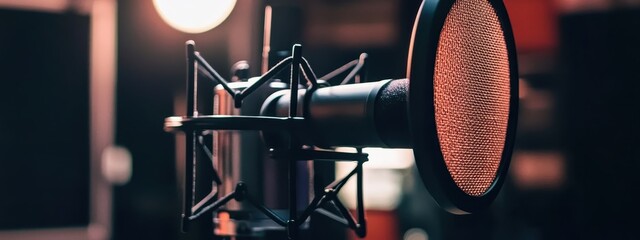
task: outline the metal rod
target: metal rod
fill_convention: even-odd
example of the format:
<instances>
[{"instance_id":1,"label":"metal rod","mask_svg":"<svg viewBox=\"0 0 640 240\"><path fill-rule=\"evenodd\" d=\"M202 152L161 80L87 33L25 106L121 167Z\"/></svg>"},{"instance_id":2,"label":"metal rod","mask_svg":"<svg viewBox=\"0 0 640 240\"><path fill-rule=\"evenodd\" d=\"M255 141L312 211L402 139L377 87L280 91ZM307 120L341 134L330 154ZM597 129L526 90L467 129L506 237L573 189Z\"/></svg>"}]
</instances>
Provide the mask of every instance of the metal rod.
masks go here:
<instances>
[{"instance_id":1,"label":"metal rod","mask_svg":"<svg viewBox=\"0 0 640 240\"><path fill-rule=\"evenodd\" d=\"M350 228L354 229L352 230L357 230L358 226L350 212L341 202L338 198L335 198L331 203L337 208L344 217L345 221L346 219L348 223Z\"/></svg>"},{"instance_id":2,"label":"metal rod","mask_svg":"<svg viewBox=\"0 0 640 240\"><path fill-rule=\"evenodd\" d=\"M349 227L349 225L348 221L343 218L336 215L332 213L327 210L320 208L319 208L315 211L339 223L341 223L345 225L343 226Z\"/></svg>"},{"instance_id":3,"label":"metal rod","mask_svg":"<svg viewBox=\"0 0 640 240\"><path fill-rule=\"evenodd\" d=\"M304 102L310 102L314 91L319 88L318 80L316 75L306 58L302 57L302 61L301 65L302 71L306 78L307 79L311 82L311 84L307 89L306 93L304 97ZM303 117L307 120L310 115L310 113L309 104L306 104L303 108Z\"/></svg>"},{"instance_id":4,"label":"metal rod","mask_svg":"<svg viewBox=\"0 0 640 240\"><path fill-rule=\"evenodd\" d=\"M325 189L330 189L336 192L340 191L340 190L345 183L349 180L349 178L355 174L357 169L353 169L348 175L341 179L333 182L325 187Z\"/></svg>"},{"instance_id":5,"label":"metal rod","mask_svg":"<svg viewBox=\"0 0 640 240\"><path fill-rule=\"evenodd\" d=\"M205 154L209 159L212 163L213 176L213 180L216 184L220 185L221 183L221 178L220 178L214 163L213 162L213 156L211 150L204 144L204 140L202 135L198 136L198 146L202 149Z\"/></svg>"},{"instance_id":6,"label":"metal rod","mask_svg":"<svg viewBox=\"0 0 640 240\"><path fill-rule=\"evenodd\" d=\"M235 100L237 104L237 102L241 102L244 98L252 93L259 87L267 81L274 77L276 75L280 72L292 62L292 57L287 57L272 68L260 77L257 81L237 95ZM237 105L236 103L236 107L238 107Z\"/></svg>"},{"instance_id":7,"label":"metal rod","mask_svg":"<svg viewBox=\"0 0 640 240\"><path fill-rule=\"evenodd\" d=\"M304 74L309 81L311 82L312 86L317 87L318 83L317 82L317 78L315 74L307 60L303 56L301 66Z\"/></svg>"},{"instance_id":8,"label":"metal rod","mask_svg":"<svg viewBox=\"0 0 640 240\"><path fill-rule=\"evenodd\" d=\"M197 218L208 211L217 209L231 200L235 198L236 193L235 191L225 196L211 204L206 206L196 213L188 219L192 220Z\"/></svg>"},{"instance_id":9,"label":"metal rod","mask_svg":"<svg viewBox=\"0 0 640 240\"><path fill-rule=\"evenodd\" d=\"M364 66L365 62L364 60L365 60L367 56L364 52L362 55L361 53L359 60L358 60L356 65L352 70L344 79L341 83L340 85L343 85L349 83L361 70Z\"/></svg>"},{"instance_id":10,"label":"metal rod","mask_svg":"<svg viewBox=\"0 0 640 240\"><path fill-rule=\"evenodd\" d=\"M198 72L203 74L205 78L209 79L215 83L217 83L216 79L201 65L199 65L197 71L198 69Z\"/></svg>"},{"instance_id":11,"label":"metal rod","mask_svg":"<svg viewBox=\"0 0 640 240\"><path fill-rule=\"evenodd\" d=\"M192 214L193 196L193 188L194 186L193 181L195 154L195 142L196 140L194 131L185 131L186 143L185 150L186 148L185 166L184 179L183 200L182 231L184 232L188 231L189 225L189 220ZM187 83L187 111L186 113L187 117L192 117L196 114L195 107L195 90L196 92L195 84L196 78L195 69L196 65L195 60L195 42L190 40L186 42L187 68L186 85Z\"/></svg>"},{"instance_id":12,"label":"metal rod","mask_svg":"<svg viewBox=\"0 0 640 240\"><path fill-rule=\"evenodd\" d=\"M304 118L298 117L294 118L280 117L248 116L226 115L206 115L204 116L199 116L196 118L188 118L178 117L165 119L165 129L170 130L179 130L183 131L198 130L200 131L205 130L262 130L287 131L290 127L299 130L303 129L306 123Z\"/></svg>"},{"instance_id":13,"label":"metal rod","mask_svg":"<svg viewBox=\"0 0 640 240\"><path fill-rule=\"evenodd\" d=\"M214 189L211 190L209 194L192 207L192 212L197 212L201 208L207 204L212 200L214 199L217 194L217 191Z\"/></svg>"},{"instance_id":14,"label":"metal rod","mask_svg":"<svg viewBox=\"0 0 640 240\"><path fill-rule=\"evenodd\" d=\"M325 80L331 79L342 73L350 68L354 66L358 63L358 60L352 60L346 64L321 77L320 78L320 79Z\"/></svg>"},{"instance_id":15,"label":"metal rod","mask_svg":"<svg viewBox=\"0 0 640 240\"><path fill-rule=\"evenodd\" d=\"M355 83L367 82L366 81L366 74L368 62L366 61L368 57L368 54L364 53L361 53L359 57L359 61L362 65L361 69L359 70L357 75L355 77Z\"/></svg>"},{"instance_id":16,"label":"metal rod","mask_svg":"<svg viewBox=\"0 0 640 240\"><path fill-rule=\"evenodd\" d=\"M273 149L269 151L271 151L272 156L279 158L285 158L291 155L298 161L353 161L364 162L368 160L368 154L363 154L343 152L335 152L323 150L305 149L300 149L293 151L285 151ZM273 126L268 128L261 128L267 130L276 130ZM293 118L294 121L300 118Z\"/></svg>"},{"instance_id":17,"label":"metal rod","mask_svg":"<svg viewBox=\"0 0 640 240\"><path fill-rule=\"evenodd\" d=\"M298 225L295 220L297 215L297 162L293 155L289 159L289 203L289 219L287 223L288 237L290 240L294 240L298 238ZM290 97L291 95L289 110L289 118L293 118L297 116L298 94L298 89L300 74L300 66L302 58L302 46L299 44L295 44L292 48L292 58L290 82ZM289 131L290 139L289 151L297 150L299 146L295 137L295 129L291 128Z\"/></svg>"},{"instance_id":18,"label":"metal rod","mask_svg":"<svg viewBox=\"0 0 640 240\"><path fill-rule=\"evenodd\" d=\"M205 70L214 78L213 80L217 81L217 83L221 84L223 87L230 95L235 97L237 93L228 85L227 81L222 78L205 59L198 53L195 53L195 58L198 63L202 64Z\"/></svg>"},{"instance_id":19,"label":"metal rod","mask_svg":"<svg viewBox=\"0 0 640 240\"><path fill-rule=\"evenodd\" d=\"M255 207L262 212L276 223L280 225L281 226L286 226L287 224L283 218L278 215L270 209L259 203L249 196L245 196L245 199L248 201Z\"/></svg>"},{"instance_id":20,"label":"metal rod","mask_svg":"<svg viewBox=\"0 0 640 240\"><path fill-rule=\"evenodd\" d=\"M265 74L269 68L269 62L270 46L272 19L272 10L271 6L267 5L265 9L264 28L263 39L262 65L261 74Z\"/></svg>"},{"instance_id":21,"label":"metal rod","mask_svg":"<svg viewBox=\"0 0 640 240\"><path fill-rule=\"evenodd\" d=\"M363 190L363 162L358 162L357 165L357 204L358 228L356 232L360 237L364 237L366 234L366 222L364 209ZM357 151L358 153L362 153L362 148L358 148Z\"/></svg>"},{"instance_id":22,"label":"metal rod","mask_svg":"<svg viewBox=\"0 0 640 240\"><path fill-rule=\"evenodd\" d=\"M318 209L318 207L324 203L323 199L327 198L326 197L326 194L322 194L324 195L315 196L311 203L310 203L297 220L299 221L297 222L304 222L311 214L313 212Z\"/></svg>"}]
</instances>

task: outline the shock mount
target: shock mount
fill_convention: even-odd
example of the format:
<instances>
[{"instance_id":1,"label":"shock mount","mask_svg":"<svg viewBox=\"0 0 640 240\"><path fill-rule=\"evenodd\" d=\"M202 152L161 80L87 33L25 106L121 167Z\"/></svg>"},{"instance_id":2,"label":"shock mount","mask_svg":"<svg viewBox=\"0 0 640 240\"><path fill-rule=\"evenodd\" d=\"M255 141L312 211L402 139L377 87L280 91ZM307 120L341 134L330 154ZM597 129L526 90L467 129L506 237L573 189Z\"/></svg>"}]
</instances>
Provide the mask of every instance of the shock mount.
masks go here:
<instances>
[{"instance_id":1,"label":"shock mount","mask_svg":"<svg viewBox=\"0 0 640 240\"><path fill-rule=\"evenodd\" d=\"M308 102L312 92L326 85L320 79L324 80L333 78L351 69L340 84L364 81L365 76L364 72L367 55L363 53L358 59L350 62L319 79L316 76L307 60L302 55L302 46L298 44L293 45L291 55L275 65L258 78L254 83L241 91L233 90L225 79L197 52L193 41L186 42L187 67L187 109L186 116L166 117L164 127L167 132L184 132L186 139L186 162L184 176L183 207L182 214L182 231L187 231L191 222L209 211L216 211L232 200L249 203L278 225L286 229L288 238L294 240L299 238L299 228L315 211L353 230L358 237L366 237L366 223L363 202L363 165L369 158L359 147L355 153L341 152L304 145L298 140L308 115L308 108L302 105L303 113L298 113L298 95L299 85L306 87L305 102ZM253 198L248 187L242 182L235 183L235 190L223 196L218 196L217 188L213 187L210 193L196 203L195 194L195 174L198 151L202 151L212 162L213 157L212 152L203 141L203 135L219 130L246 130L261 131L266 130L286 133L289 137L288 146L282 147L275 147L269 150L272 158L285 159L288 163L288 217L283 217L273 210ZM222 86L233 99L236 108L240 108L245 98L250 95L262 85L270 81L287 67L290 67L289 91L291 96L288 117L221 115L199 115L197 109L197 83L199 74ZM300 213L297 204L297 196L296 181L298 172L296 164L301 161L351 161L356 163L355 168L343 178L337 179L325 187L321 195L316 194L305 209ZM349 179L356 174L357 197L356 218L338 198L339 192ZM214 185L219 185L223 182L214 164L212 171ZM334 211L329 211L324 207L332 207ZM301 74L306 81L301 83Z\"/></svg>"}]
</instances>

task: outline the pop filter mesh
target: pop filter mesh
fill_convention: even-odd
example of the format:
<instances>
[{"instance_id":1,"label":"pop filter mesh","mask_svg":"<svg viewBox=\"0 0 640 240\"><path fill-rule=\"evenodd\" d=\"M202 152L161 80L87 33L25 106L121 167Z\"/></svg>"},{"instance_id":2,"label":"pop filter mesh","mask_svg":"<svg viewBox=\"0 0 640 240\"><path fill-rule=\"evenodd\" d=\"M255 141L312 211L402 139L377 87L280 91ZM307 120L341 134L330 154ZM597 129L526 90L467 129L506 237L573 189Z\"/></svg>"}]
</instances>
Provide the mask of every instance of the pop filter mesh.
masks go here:
<instances>
[{"instance_id":1,"label":"pop filter mesh","mask_svg":"<svg viewBox=\"0 0 640 240\"><path fill-rule=\"evenodd\" d=\"M487 0L460 0L455 2L447 16L441 32L436 57L434 76L434 100L437 135L446 166L457 186L467 194L474 196L481 196L490 188L495 179L502 157L506 136L509 114L510 86L510 76L509 59L504 34L498 17L492 5Z\"/></svg>"}]
</instances>

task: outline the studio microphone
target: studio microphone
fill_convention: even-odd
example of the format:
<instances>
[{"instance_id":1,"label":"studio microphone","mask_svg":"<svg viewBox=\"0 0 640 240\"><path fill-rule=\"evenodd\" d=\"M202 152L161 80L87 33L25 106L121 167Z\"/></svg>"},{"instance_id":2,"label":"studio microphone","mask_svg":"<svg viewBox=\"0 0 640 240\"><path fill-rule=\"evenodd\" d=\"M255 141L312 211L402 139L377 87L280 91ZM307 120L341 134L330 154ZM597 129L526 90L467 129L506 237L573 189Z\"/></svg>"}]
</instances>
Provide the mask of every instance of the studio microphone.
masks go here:
<instances>
[{"instance_id":1,"label":"studio microphone","mask_svg":"<svg viewBox=\"0 0 640 240\"><path fill-rule=\"evenodd\" d=\"M321 88L310 93L301 90L299 100L303 104L299 112L307 112L305 133L301 134L306 144L324 147L367 147L412 148L420 174L425 184L440 205L452 213L470 213L483 208L494 198L506 172L510 158L517 118L518 96L518 79L514 44L509 24L500 1L470 0L453 1L424 1L414 27L407 73L408 79L386 80L369 83L344 85ZM285 116L291 93L280 90L263 104L262 115Z\"/></svg>"},{"instance_id":2,"label":"studio microphone","mask_svg":"<svg viewBox=\"0 0 640 240\"><path fill-rule=\"evenodd\" d=\"M518 105L518 77L515 47L509 19L501 0L429 0L422 3L415 21L410 45L406 79L401 79L333 86L327 86L321 83L302 54L300 45L294 46L291 57L285 59L241 90L232 89L221 77L211 74L226 92L235 107L241 107L249 96L287 66L291 66L291 78L287 89L276 90L258 103L260 107L258 115L227 115L170 117L165 122L165 129L185 131L188 139L204 129L218 131L235 130L251 130L260 132L265 146L272 149L272 154L289 160L289 181L295 180L298 173L296 161L322 159L336 161L343 158L358 162L358 167L346 178L326 187L323 195L314 197L307 208L300 215L297 202L295 183L289 183L289 216L287 220L257 206L275 222L286 228L290 239L297 239L296 230L312 211L317 211L334 219L341 217L320 209L325 202L333 202L343 217L343 221L360 236L366 235L366 225L360 208L357 222L334 195L349 177L361 174L361 166L368 157L360 152L353 154L335 152L334 147L380 147L413 149L416 164L424 184L439 205L451 213L460 214L472 213L486 208L496 196L506 176L515 137ZM216 73L194 52L192 42L188 47L188 67L203 66L203 72ZM212 206L219 207L234 199L242 202L247 193L240 184L236 188ZM192 212L191 206L187 204L187 220ZM187 149L194 149L187 140ZM187 159L195 157L188 152ZM298 80L303 74L305 82ZM190 68L188 76L193 74Z\"/></svg>"}]
</instances>

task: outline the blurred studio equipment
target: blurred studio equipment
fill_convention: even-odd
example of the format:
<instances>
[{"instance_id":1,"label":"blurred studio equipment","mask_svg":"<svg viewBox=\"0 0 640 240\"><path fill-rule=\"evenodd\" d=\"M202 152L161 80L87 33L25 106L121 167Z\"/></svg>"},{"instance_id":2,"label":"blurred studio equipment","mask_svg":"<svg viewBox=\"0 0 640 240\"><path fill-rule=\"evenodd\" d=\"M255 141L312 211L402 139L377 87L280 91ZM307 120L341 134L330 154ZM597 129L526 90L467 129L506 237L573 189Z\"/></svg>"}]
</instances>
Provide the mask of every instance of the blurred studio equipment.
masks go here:
<instances>
[{"instance_id":1,"label":"blurred studio equipment","mask_svg":"<svg viewBox=\"0 0 640 240\"><path fill-rule=\"evenodd\" d=\"M187 82L186 115L165 118L165 131L185 133L186 164L184 174L183 230L188 230L190 222L207 212L214 211L215 236L233 239L305 239L314 227L314 219L327 218L351 228L359 238L367 235L367 224L363 207L363 166L370 156L361 149L371 147L411 149L423 183L441 207L454 214L469 214L485 209L495 198L507 173L516 129L518 101L518 78L515 49L510 24L502 1L468 0L423 1L415 20L407 62L406 79L391 79L369 82L366 78L367 54L361 54L359 58L323 77L318 77L303 53L302 45L294 44L290 53L273 66L267 62L261 76L247 77L244 70L247 65L237 64L234 69L234 81L224 80L196 49L194 41L187 41ZM343 161L356 163L347 175L325 186L314 181L322 177L323 171L316 171L322 161ZM208 158L212 162L213 188L203 199L195 199L195 173L197 164ZM214 91L213 115L200 115L198 109L198 82L206 80L218 83ZM337 195L351 177L356 181L356 211L352 214ZM331 80L339 72L348 72L347 76L335 85ZM268 61L268 40L264 47L263 61ZM272 15L268 6L266 16Z\"/></svg>"},{"instance_id":2,"label":"blurred studio equipment","mask_svg":"<svg viewBox=\"0 0 640 240\"><path fill-rule=\"evenodd\" d=\"M0 185L4 193L0 203L0 239L7 240L18 239L24 240L33 239L104 240L112 238L112 186L126 184L131 176L131 159L127 149L115 146L115 118L116 12L117 4L115 0L71 1L22 1L2 0L0 4L0 31L2 35L0 42L0 71L3 75L0 91L0 106L3 112L0 128Z\"/></svg>"}]
</instances>

